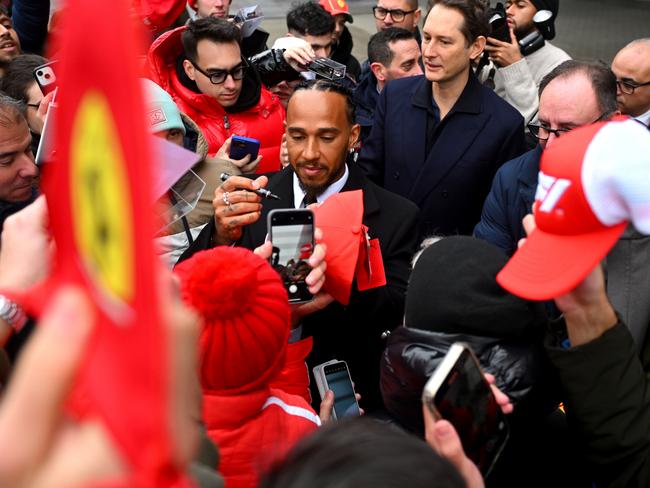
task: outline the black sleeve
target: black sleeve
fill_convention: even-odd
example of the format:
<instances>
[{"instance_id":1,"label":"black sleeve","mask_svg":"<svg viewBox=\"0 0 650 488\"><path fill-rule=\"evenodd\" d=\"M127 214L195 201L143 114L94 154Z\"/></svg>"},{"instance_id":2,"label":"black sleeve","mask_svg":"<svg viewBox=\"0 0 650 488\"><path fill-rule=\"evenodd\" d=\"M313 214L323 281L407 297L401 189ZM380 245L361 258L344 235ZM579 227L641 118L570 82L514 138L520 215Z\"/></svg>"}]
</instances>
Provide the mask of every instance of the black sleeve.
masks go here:
<instances>
[{"instance_id":1,"label":"black sleeve","mask_svg":"<svg viewBox=\"0 0 650 488\"><path fill-rule=\"evenodd\" d=\"M263 84L267 87L273 86L283 81L291 81L299 78L299 73L292 68L284 59L283 54L284 50L280 49L269 49L254 56L248 59L249 63L256 69L259 74Z\"/></svg>"},{"instance_id":2,"label":"black sleeve","mask_svg":"<svg viewBox=\"0 0 650 488\"><path fill-rule=\"evenodd\" d=\"M565 404L570 427L578 436L584 447L586 458L592 465L597 487L650 487L650 391L647 377L638 358L633 340L626 326L620 321L616 326L606 332L599 338L586 344L570 349L547 347L547 352L552 363L558 371L566 399Z\"/></svg>"}]
</instances>

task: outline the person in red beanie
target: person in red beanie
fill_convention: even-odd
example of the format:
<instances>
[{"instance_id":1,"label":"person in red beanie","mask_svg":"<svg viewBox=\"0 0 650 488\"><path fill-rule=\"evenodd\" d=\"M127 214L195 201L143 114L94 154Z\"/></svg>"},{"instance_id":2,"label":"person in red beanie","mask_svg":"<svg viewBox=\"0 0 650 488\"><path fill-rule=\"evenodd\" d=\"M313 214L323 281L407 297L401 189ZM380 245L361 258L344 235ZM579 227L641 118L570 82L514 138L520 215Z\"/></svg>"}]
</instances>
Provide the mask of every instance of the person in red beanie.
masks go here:
<instances>
[{"instance_id":1,"label":"person in red beanie","mask_svg":"<svg viewBox=\"0 0 650 488\"><path fill-rule=\"evenodd\" d=\"M307 380L305 359L311 349L311 340L303 340L289 345L291 313L288 297L280 278L265 259L242 247L217 247L197 254L174 269L181 279L182 296L185 302L197 310L204 320L199 342L200 354L199 373L203 395L203 417L209 436L218 444L222 456L219 468L229 487L251 487L256 485L259 476L271 463L280 459L301 438L317 429L321 421L305 398L287 392L291 385L305 387Z\"/></svg>"}]
</instances>

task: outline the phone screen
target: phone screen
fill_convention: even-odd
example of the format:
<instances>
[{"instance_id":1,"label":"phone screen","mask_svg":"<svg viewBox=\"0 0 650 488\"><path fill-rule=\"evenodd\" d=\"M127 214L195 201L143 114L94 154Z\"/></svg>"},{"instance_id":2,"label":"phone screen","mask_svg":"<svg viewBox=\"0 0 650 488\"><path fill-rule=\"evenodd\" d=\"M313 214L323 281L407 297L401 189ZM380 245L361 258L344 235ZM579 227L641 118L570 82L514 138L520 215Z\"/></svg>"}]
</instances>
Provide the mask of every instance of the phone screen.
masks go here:
<instances>
[{"instance_id":1,"label":"phone screen","mask_svg":"<svg viewBox=\"0 0 650 488\"><path fill-rule=\"evenodd\" d=\"M506 421L496 400L478 365L468 349L464 349L460 356L436 393L434 399L435 406L441 417L450 421L456 429L460 437L466 454L479 468L484 476L489 472L506 442L508 435L508 427Z\"/></svg>"},{"instance_id":2,"label":"phone screen","mask_svg":"<svg viewBox=\"0 0 650 488\"><path fill-rule=\"evenodd\" d=\"M272 212L269 216L270 221L271 237L273 248L271 259L271 264L281 276L289 296L289 301L294 303L307 301L313 298L305 281L311 270L308 260L313 251L314 243L313 213L308 210L295 210L276 213Z\"/></svg>"},{"instance_id":3,"label":"phone screen","mask_svg":"<svg viewBox=\"0 0 650 488\"><path fill-rule=\"evenodd\" d=\"M333 391L335 400L334 409L337 419L348 416L359 416L360 414L349 372L346 363L342 362L338 362L324 367L324 373L327 383L328 388Z\"/></svg>"}]
</instances>

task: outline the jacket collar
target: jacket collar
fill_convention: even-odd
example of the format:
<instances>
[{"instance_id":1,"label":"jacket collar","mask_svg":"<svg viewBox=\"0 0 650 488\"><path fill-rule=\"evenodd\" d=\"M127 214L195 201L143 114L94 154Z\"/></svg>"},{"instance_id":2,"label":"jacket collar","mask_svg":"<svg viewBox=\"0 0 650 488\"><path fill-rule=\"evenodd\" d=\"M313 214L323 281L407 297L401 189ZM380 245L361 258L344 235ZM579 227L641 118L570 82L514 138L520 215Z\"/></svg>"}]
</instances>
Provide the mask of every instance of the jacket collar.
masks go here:
<instances>
[{"instance_id":1,"label":"jacket collar","mask_svg":"<svg viewBox=\"0 0 650 488\"><path fill-rule=\"evenodd\" d=\"M372 183L361 172L354 163L348 162L349 175L346 183L341 191L363 190L364 212L364 217L380 210L380 205L378 201ZM269 189L274 193L281 195L282 201L268 200L265 203L265 207L274 208L286 208L293 207L294 196L293 187L293 167L290 165L274 175L269 183ZM285 201L285 195L289 198Z\"/></svg>"},{"instance_id":2,"label":"jacket collar","mask_svg":"<svg viewBox=\"0 0 650 488\"><path fill-rule=\"evenodd\" d=\"M480 84L478 80L470 68L468 80L460 96L447 116L457 112L462 113L477 114L481 112L482 106L482 99L481 95ZM418 85L411 99L411 103L415 106L432 112L432 82L428 81L423 75L423 82Z\"/></svg>"},{"instance_id":3,"label":"jacket collar","mask_svg":"<svg viewBox=\"0 0 650 488\"><path fill-rule=\"evenodd\" d=\"M540 162L542 151L543 150L539 144L528 153L525 154L526 160L521 171L517 174L517 179L519 183L520 193L526 204L527 208L531 209L534 202L536 189L538 181L538 175L540 167Z\"/></svg>"}]
</instances>

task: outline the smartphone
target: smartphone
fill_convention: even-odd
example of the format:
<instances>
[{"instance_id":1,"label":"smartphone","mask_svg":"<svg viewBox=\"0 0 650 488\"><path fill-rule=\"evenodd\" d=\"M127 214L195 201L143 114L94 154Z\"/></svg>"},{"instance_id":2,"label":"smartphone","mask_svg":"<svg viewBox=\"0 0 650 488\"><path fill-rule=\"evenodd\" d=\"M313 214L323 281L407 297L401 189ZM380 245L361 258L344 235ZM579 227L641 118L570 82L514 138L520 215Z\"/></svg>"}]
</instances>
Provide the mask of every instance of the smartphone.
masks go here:
<instances>
[{"instance_id":1,"label":"smartphone","mask_svg":"<svg viewBox=\"0 0 650 488\"><path fill-rule=\"evenodd\" d=\"M275 209L269 213L267 223L268 234L273 246L272 254L270 261L272 265L280 275L288 294L290 303L304 303L313 299L305 280L311 270L308 260L314 250L314 213L308 209Z\"/></svg>"},{"instance_id":2,"label":"smartphone","mask_svg":"<svg viewBox=\"0 0 650 488\"><path fill-rule=\"evenodd\" d=\"M477 465L484 477L488 475L502 451L508 439L509 431L507 421L499 406L475 356L468 346L462 343L454 343L424 387L422 400L437 419L445 419L451 422L458 432L466 455Z\"/></svg>"},{"instance_id":3,"label":"smartphone","mask_svg":"<svg viewBox=\"0 0 650 488\"><path fill-rule=\"evenodd\" d=\"M491 11L491 16L489 21L491 32L489 36L503 42L511 43L510 33L507 21L507 15L504 7L502 3L498 3Z\"/></svg>"},{"instance_id":4,"label":"smartphone","mask_svg":"<svg viewBox=\"0 0 650 488\"><path fill-rule=\"evenodd\" d=\"M235 135L232 137L229 156L232 159L238 160L242 159L248 155L250 155L250 161L255 160L258 156L260 147L260 143L258 140L254 139Z\"/></svg>"},{"instance_id":5,"label":"smartphone","mask_svg":"<svg viewBox=\"0 0 650 488\"><path fill-rule=\"evenodd\" d=\"M55 68L58 62L56 60L34 68L33 74L44 96L55 90L57 86L57 79L55 71Z\"/></svg>"},{"instance_id":6,"label":"smartphone","mask_svg":"<svg viewBox=\"0 0 650 488\"><path fill-rule=\"evenodd\" d=\"M334 419L339 419L350 416L359 416L360 412L348 367L346 361L333 360L315 367L313 370L314 375L321 398L322 400L328 390L333 390L335 402L332 414Z\"/></svg>"}]
</instances>

